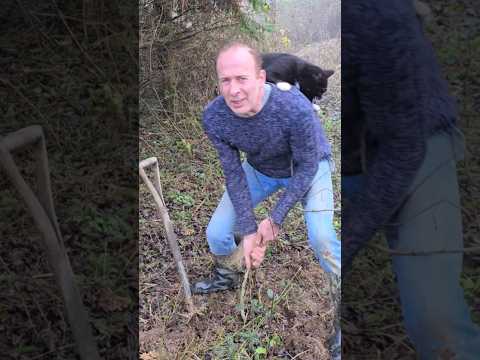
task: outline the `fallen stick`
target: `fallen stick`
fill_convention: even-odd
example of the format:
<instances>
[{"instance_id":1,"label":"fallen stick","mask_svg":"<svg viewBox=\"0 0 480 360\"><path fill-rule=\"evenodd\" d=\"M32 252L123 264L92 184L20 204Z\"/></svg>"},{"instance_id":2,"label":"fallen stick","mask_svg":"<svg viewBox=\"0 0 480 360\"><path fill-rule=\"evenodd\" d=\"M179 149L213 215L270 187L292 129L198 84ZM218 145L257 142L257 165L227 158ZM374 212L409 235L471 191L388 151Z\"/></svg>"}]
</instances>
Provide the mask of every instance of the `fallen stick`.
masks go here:
<instances>
[{"instance_id":1,"label":"fallen stick","mask_svg":"<svg viewBox=\"0 0 480 360\"><path fill-rule=\"evenodd\" d=\"M23 198L32 216L35 223L42 235L48 260L54 274L55 279L62 293L68 318L77 347L78 354L82 360L100 360L88 320L88 313L84 307L76 285L72 269L63 242L54 208L48 168L48 160L44 135L41 126L31 126L9 134L0 140L0 163L10 179ZM35 145L36 175L38 192L37 196L25 182L10 152L31 144Z\"/></svg>"},{"instance_id":2,"label":"fallen stick","mask_svg":"<svg viewBox=\"0 0 480 360\"><path fill-rule=\"evenodd\" d=\"M158 162L157 157L151 157L140 162L139 167L139 174L147 186L155 201L159 215L162 219L165 228L166 234L170 249L173 255L176 266L183 288L190 315L197 312L193 303L190 285L183 263L176 235L173 228L163 196L161 186ZM152 166L155 166L154 173L155 181L153 184L146 174L145 169Z\"/></svg>"}]
</instances>

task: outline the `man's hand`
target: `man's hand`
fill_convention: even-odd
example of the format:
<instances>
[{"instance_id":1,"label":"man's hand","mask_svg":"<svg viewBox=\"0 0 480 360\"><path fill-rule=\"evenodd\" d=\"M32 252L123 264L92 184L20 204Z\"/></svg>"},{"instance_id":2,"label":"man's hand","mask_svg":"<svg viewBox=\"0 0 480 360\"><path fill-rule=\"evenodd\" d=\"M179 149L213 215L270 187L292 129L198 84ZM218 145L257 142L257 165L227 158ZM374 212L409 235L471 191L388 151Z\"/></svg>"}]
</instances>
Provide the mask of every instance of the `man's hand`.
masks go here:
<instances>
[{"instance_id":1,"label":"man's hand","mask_svg":"<svg viewBox=\"0 0 480 360\"><path fill-rule=\"evenodd\" d=\"M266 247L267 243L267 242L275 240L279 233L279 226L272 222L274 221L270 218L266 218L259 224L257 232L258 233L260 234L262 243L260 244Z\"/></svg>"},{"instance_id":2,"label":"man's hand","mask_svg":"<svg viewBox=\"0 0 480 360\"><path fill-rule=\"evenodd\" d=\"M252 266L256 268L260 265L264 258L268 242L275 240L278 235L279 231L278 225L274 224L270 217L262 221L259 225L257 232L245 236L243 240L243 250L244 248L245 265L249 270Z\"/></svg>"},{"instance_id":3,"label":"man's hand","mask_svg":"<svg viewBox=\"0 0 480 360\"><path fill-rule=\"evenodd\" d=\"M266 246L261 247L261 237L258 231L255 233L249 234L244 237L242 242L243 246L245 261L246 268L249 269L253 266L258 267L263 259L264 253L265 255Z\"/></svg>"},{"instance_id":4,"label":"man's hand","mask_svg":"<svg viewBox=\"0 0 480 360\"><path fill-rule=\"evenodd\" d=\"M266 242L262 242L260 239L261 243L262 244L257 245L253 250L252 255L251 253L252 265L255 268L259 267L265 256L266 250L267 247Z\"/></svg>"}]
</instances>

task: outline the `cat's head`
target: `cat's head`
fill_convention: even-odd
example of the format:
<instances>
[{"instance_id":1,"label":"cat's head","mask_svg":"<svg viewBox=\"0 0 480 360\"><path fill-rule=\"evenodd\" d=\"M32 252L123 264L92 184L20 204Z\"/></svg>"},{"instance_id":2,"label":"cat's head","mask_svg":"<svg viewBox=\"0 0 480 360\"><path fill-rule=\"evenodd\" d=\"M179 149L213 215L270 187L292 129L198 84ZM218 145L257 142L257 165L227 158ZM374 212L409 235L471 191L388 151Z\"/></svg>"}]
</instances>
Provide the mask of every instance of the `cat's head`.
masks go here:
<instances>
[{"instance_id":1,"label":"cat's head","mask_svg":"<svg viewBox=\"0 0 480 360\"><path fill-rule=\"evenodd\" d=\"M320 99L326 91L328 87L328 78L334 74L334 70L324 70L319 67L315 65L309 64L305 64L301 71L299 82L301 91L311 100L315 98Z\"/></svg>"}]
</instances>

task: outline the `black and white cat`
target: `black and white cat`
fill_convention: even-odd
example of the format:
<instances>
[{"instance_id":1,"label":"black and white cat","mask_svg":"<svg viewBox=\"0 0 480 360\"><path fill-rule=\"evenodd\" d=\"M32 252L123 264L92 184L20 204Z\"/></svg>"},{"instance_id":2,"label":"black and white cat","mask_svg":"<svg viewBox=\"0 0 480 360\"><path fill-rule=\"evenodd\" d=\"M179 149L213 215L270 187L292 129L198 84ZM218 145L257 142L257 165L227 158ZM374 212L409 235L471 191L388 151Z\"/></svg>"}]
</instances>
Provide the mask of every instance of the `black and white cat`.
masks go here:
<instances>
[{"instance_id":1,"label":"black and white cat","mask_svg":"<svg viewBox=\"0 0 480 360\"><path fill-rule=\"evenodd\" d=\"M334 70L324 70L319 67L308 62L294 55L285 53L269 53L262 54L263 68L266 71L267 81L272 83L285 82L298 86L301 92L311 101L315 99L320 99L327 89L328 83L328 78L334 74Z\"/></svg>"}]
</instances>

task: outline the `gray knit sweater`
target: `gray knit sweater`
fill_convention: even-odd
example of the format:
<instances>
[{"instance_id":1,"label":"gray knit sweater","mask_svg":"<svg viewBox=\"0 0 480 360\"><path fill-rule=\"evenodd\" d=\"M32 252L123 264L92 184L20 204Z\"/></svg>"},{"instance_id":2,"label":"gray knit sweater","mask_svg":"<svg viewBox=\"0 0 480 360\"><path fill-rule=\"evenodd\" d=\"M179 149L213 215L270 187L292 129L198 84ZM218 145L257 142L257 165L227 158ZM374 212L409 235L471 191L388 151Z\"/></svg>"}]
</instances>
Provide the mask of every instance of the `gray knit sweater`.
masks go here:
<instances>
[{"instance_id":1,"label":"gray knit sweater","mask_svg":"<svg viewBox=\"0 0 480 360\"><path fill-rule=\"evenodd\" d=\"M228 193L234 207L237 218L236 223L237 231L242 235L254 233L257 229L252 202L245 175L241 166L240 151L245 153L249 164L264 175L275 178L285 178L293 175L289 185L280 197L271 214L273 221L278 224L282 223L288 212L307 192L317 170L319 161L330 156L331 150L319 120L312 108L311 104L295 86L286 92L273 85L271 93L263 107L256 115L246 118L237 116L228 108L223 97L219 96L207 105L203 114L203 128L216 149L223 169Z\"/></svg>"}]
</instances>

